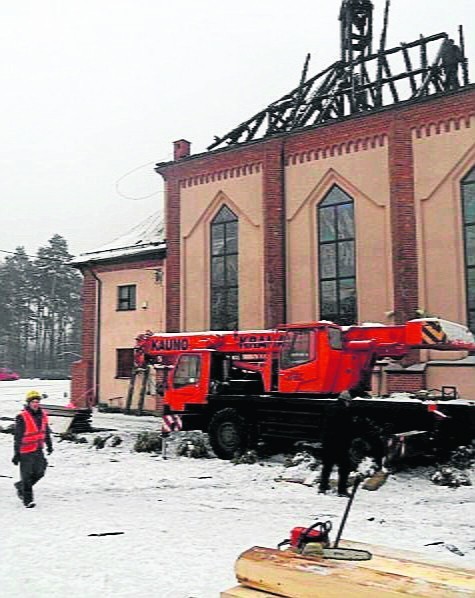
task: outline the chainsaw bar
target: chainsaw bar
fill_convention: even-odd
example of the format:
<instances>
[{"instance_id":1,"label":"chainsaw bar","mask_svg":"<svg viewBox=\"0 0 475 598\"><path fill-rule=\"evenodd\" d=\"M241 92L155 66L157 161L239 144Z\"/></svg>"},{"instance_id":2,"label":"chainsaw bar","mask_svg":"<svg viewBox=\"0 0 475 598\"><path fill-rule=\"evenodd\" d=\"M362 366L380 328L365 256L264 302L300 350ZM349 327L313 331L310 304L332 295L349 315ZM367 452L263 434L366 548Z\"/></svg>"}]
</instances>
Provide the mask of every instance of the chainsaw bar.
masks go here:
<instances>
[{"instance_id":1,"label":"chainsaw bar","mask_svg":"<svg viewBox=\"0 0 475 598\"><path fill-rule=\"evenodd\" d=\"M372 559L372 555L369 551L347 548L324 548L322 556L326 559L342 560L357 561L364 561Z\"/></svg>"}]
</instances>

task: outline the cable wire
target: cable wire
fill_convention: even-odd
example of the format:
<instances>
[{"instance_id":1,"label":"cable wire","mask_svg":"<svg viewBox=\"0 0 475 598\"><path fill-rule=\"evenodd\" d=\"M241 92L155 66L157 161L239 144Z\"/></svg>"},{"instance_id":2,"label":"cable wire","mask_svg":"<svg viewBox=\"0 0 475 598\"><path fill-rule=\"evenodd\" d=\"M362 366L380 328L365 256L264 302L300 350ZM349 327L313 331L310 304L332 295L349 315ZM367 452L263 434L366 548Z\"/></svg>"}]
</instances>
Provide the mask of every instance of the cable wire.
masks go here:
<instances>
[{"instance_id":1,"label":"cable wire","mask_svg":"<svg viewBox=\"0 0 475 598\"><path fill-rule=\"evenodd\" d=\"M120 183L127 177L135 172L144 168L151 165L155 165L157 163L154 161L152 162L148 162L137 167L127 172L118 179L115 183L115 187L117 194L126 199L136 201L144 200L159 194L163 194L163 189L159 189L150 194L138 197L134 197L126 194L121 191L119 187Z\"/></svg>"},{"instance_id":2,"label":"cable wire","mask_svg":"<svg viewBox=\"0 0 475 598\"><path fill-rule=\"evenodd\" d=\"M67 264L69 263L64 261L59 258L49 258L41 256L29 254L25 253L20 254L23 255L27 257L34 258L40 260L59 262L63 264ZM0 248L0 252L3 253L14 255L18 255L18 251L12 252L14 251L1 250Z\"/></svg>"}]
</instances>

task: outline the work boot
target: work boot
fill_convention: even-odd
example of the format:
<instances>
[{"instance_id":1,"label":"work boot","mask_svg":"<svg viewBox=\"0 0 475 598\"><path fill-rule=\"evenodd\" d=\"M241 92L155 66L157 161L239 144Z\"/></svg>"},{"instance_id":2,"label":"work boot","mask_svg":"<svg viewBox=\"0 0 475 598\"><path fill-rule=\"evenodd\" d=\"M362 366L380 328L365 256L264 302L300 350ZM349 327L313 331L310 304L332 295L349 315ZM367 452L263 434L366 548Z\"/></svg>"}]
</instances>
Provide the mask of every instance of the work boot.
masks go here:
<instances>
[{"instance_id":1,"label":"work boot","mask_svg":"<svg viewBox=\"0 0 475 598\"><path fill-rule=\"evenodd\" d=\"M24 506L28 508L30 504L35 505L34 500L33 492L32 491L28 492L23 491L22 494L22 498Z\"/></svg>"},{"instance_id":2,"label":"work boot","mask_svg":"<svg viewBox=\"0 0 475 598\"><path fill-rule=\"evenodd\" d=\"M17 481L19 482L14 483L14 487L15 487L18 498L23 501L23 494L22 483L21 481Z\"/></svg>"}]
</instances>

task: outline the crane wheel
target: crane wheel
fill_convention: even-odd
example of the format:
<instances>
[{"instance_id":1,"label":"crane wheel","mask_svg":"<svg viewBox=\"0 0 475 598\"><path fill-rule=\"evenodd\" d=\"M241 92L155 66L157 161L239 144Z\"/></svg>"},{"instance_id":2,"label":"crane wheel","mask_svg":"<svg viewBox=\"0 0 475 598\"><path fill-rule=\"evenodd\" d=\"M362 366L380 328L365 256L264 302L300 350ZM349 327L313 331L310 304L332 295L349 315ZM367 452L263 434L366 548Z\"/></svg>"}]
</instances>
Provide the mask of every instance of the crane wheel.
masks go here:
<instances>
[{"instance_id":1,"label":"crane wheel","mask_svg":"<svg viewBox=\"0 0 475 598\"><path fill-rule=\"evenodd\" d=\"M247 425L245 419L239 415L235 409L231 408L226 408L215 413L210 422L208 430L210 443L213 450L219 458L228 460L233 458L238 454L242 454L246 448L248 435Z\"/></svg>"}]
</instances>

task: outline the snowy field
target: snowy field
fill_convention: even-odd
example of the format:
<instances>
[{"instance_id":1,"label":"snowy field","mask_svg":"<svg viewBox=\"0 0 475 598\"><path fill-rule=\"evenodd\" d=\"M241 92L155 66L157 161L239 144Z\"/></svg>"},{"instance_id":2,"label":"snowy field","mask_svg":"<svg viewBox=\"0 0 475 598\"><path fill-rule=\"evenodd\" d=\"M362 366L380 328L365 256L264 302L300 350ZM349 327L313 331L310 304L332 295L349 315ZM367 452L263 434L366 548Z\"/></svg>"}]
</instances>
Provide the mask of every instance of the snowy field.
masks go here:
<instances>
[{"instance_id":1,"label":"snowy field","mask_svg":"<svg viewBox=\"0 0 475 598\"><path fill-rule=\"evenodd\" d=\"M216 459L193 459L175 456L171 451L169 458L131 451L136 437L141 430L159 430L157 418L93 413L93 427L115 430L124 440L123 445L96 450L91 441L99 433L85 434L88 444L76 444L55 438L55 452L49 457L50 469L35 489L36 509L25 509L14 493L13 483L17 478L17 468L11 464L13 436L0 433L0 595L5 598L115 597L154 598L217 598L220 592L236 584L232 566L240 553L255 545L274 547L287 536L292 527L310 525L316 518L329 519L337 529L347 500L331 495L318 495L316 487L275 480L290 472L282 466L282 456L250 465L236 465ZM433 560L475 568L475 487L445 488L431 484L426 468L395 474L376 493L359 489L343 536L347 539L416 551ZM0 383L0 418L14 417L21 408L26 390L34 388L49 394L44 403L66 404L69 381L20 381ZM0 424L4 429L12 422L3 419ZM111 532L123 532L119 535L93 536ZM461 554L453 553L454 546Z\"/></svg>"}]
</instances>

